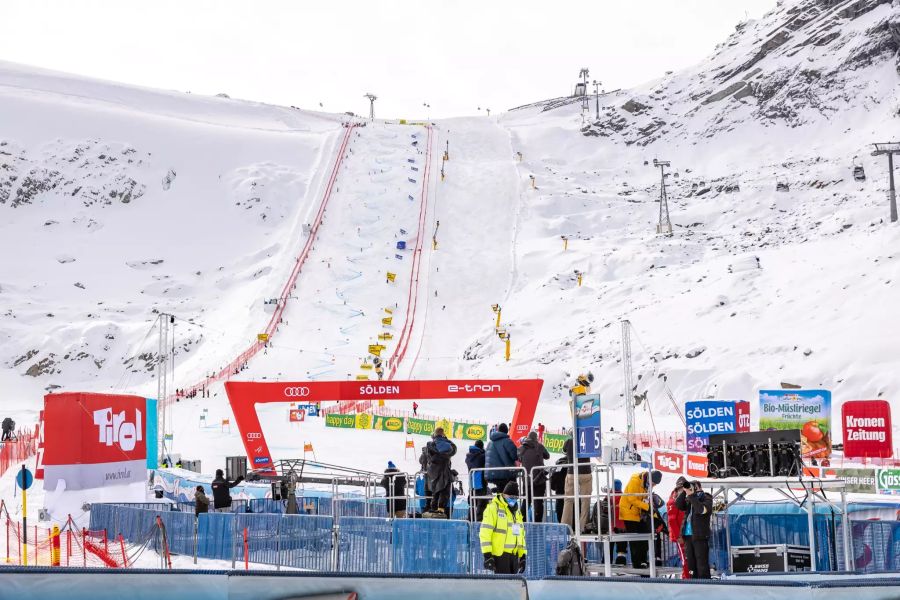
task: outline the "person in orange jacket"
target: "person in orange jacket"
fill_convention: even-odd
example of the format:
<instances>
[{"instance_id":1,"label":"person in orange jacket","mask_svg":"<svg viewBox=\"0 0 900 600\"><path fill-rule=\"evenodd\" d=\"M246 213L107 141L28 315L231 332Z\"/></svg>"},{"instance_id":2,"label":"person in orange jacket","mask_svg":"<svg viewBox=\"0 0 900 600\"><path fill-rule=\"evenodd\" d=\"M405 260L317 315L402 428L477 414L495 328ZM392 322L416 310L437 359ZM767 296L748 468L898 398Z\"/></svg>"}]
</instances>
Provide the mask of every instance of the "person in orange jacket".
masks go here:
<instances>
[{"instance_id":1,"label":"person in orange jacket","mask_svg":"<svg viewBox=\"0 0 900 600\"><path fill-rule=\"evenodd\" d=\"M669 534L670 540L676 543L682 564L682 579L691 579L685 555L684 541L682 534L685 513L677 507L675 501L683 486L687 481L683 475L677 479L675 488L672 491L666 505Z\"/></svg>"}]
</instances>

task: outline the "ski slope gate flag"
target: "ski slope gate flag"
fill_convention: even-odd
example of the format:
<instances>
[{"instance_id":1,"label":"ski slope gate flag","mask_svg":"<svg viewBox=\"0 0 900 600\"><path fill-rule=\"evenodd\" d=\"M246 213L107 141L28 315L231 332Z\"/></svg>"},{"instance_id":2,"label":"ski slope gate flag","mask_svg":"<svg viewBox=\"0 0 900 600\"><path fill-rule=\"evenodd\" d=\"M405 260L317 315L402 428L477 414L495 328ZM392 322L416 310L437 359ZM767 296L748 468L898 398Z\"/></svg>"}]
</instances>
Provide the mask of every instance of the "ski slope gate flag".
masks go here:
<instances>
[{"instance_id":1,"label":"ski slope gate flag","mask_svg":"<svg viewBox=\"0 0 900 600\"><path fill-rule=\"evenodd\" d=\"M745 401L721 400L703 400L687 402L685 415L686 423L686 437L687 451L696 453L705 452L709 441L709 436L713 434L725 434L739 432L745 432L750 430L750 416L749 403Z\"/></svg>"},{"instance_id":2,"label":"ski slope gate flag","mask_svg":"<svg viewBox=\"0 0 900 600\"><path fill-rule=\"evenodd\" d=\"M892 428L890 403L884 400L854 400L845 402L842 407L842 417L844 456L852 458L867 457L888 458L892 456Z\"/></svg>"},{"instance_id":3,"label":"ski slope gate flag","mask_svg":"<svg viewBox=\"0 0 900 600\"><path fill-rule=\"evenodd\" d=\"M45 490L55 490L59 481L64 480L66 490L81 490L143 482L147 480L147 399L135 396L82 393L46 394L44 412L45 442L43 462ZM155 439L150 441L151 454L155 454Z\"/></svg>"}]
</instances>

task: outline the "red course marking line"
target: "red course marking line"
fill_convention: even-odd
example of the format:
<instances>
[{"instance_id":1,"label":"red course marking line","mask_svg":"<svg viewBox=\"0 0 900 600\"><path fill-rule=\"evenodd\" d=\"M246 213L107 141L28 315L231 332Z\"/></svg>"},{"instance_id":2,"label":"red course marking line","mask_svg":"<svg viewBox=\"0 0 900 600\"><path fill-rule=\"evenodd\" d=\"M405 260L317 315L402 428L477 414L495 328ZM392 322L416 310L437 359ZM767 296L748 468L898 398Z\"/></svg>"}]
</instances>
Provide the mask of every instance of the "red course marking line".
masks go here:
<instances>
[{"instance_id":1,"label":"red course marking line","mask_svg":"<svg viewBox=\"0 0 900 600\"><path fill-rule=\"evenodd\" d=\"M433 131L431 126L427 126L428 133L425 170L423 176L419 222L416 244L411 272L407 306L404 325L396 347L391 357L391 370L388 380L393 379L401 362L405 356L410 340L415 321L415 315L418 298L418 288L422 249L424 238L424 231L426 223L428 194L431 166L432 136Z\"/></svg>"},{"instance_id":2,"label":"red course marking line","mask_svg":"<svg viewBox=\"0 0 900 600\"><path fill-rule=\"evenodd\" d=\"M283 303L278 304L265 329L270 338L275 334L282 315L287 303L287 298L294 285L315 241L324 213L333 191L341 165L355 125L351 125L346 131L342 140L317 213L309 235L299 257L296 260L289 277L282 290L280 298L284 299ZM185 393L190 393L201 389L209 383L229 378L237 368L260 351L265 344L257 340L236 358L212 377L204 380L184 389ZM168 404L175 398L174 394L166 398L163 404Z\"/></svg>"}]
</instances>

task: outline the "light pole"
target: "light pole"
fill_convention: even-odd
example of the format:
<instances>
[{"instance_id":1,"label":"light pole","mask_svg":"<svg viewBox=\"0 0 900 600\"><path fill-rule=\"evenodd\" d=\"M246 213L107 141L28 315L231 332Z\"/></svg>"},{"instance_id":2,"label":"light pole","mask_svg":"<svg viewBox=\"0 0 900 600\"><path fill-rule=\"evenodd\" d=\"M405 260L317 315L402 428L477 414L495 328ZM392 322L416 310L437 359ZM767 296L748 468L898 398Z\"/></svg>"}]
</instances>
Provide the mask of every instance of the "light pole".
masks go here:
<instances>
[{"instance_id":1,"label":"light pole","mask_svg":"<svg viewBox=\"0 0 900 600\"><path fill-rule=\"evenodd\" d=\"M377 98L378 97L371 93L368 93L363 96L368 98L370 102L370 120L374 120L374 103Z\"/></svg>"},{"instance_id":2,"label":"light pole","mask_svg":"<svg viewBox=\"0 0 900 600\"><path fill-rule=\"evenodd\" d=\"M587 80L589 76L589 68L581 68L579 72L579 77L582 78L582 82L584 93L582 100L582 112L589 110L589 100L587 94Z\"/></svg>"},{"instance_id":3,"label":"light pole","mask_svg":"<svg viewBox=\"0 0 900 600\"><path fill-rule=\"evenodd\" d=\"M596 120L599 121L599 89L602 84L600 81L595 80L591 83L593 83L595 90L595 94L596 116Z\"/></svg>"},{"instance_id":4,"label":"light pole","mask_svg":"<svg viewBox=\"0 0 900 600\"><path fill-rule=\"evenodd\" d=\"M875 150L873 156L887 155L888 159L888 165L889 185L888 194L890 206L890 218L892 223L898 221L898 215L894 175L893 158L894 154L900 154L900 142L893 142L889 143L874 143Z\"/></svg>"}]
</instances>

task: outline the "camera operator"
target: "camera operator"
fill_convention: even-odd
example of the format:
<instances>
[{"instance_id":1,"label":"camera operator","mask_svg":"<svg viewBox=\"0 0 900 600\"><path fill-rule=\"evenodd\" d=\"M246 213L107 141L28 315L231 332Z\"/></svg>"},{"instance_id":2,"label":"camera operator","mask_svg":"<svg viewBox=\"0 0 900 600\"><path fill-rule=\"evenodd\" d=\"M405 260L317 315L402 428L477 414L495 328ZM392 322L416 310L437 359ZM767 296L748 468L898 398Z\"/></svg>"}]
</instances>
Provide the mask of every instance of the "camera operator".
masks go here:
<instances>
[{"instance_id":1,"label":"camera operator","mask_svg":"<svg viewBox=\"0 0 900 600\"><path fill-rule=\"evenodd\" d=\"M710 579L709 553L710 522L712 514L712 497L703 491L698 481L683 482L681 492L676 499L676 507L680 510L684 511L685 515L682 533L687 563L693 579Z\"/></svg>"}]
</instances>

